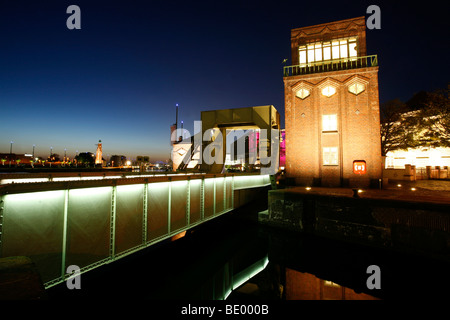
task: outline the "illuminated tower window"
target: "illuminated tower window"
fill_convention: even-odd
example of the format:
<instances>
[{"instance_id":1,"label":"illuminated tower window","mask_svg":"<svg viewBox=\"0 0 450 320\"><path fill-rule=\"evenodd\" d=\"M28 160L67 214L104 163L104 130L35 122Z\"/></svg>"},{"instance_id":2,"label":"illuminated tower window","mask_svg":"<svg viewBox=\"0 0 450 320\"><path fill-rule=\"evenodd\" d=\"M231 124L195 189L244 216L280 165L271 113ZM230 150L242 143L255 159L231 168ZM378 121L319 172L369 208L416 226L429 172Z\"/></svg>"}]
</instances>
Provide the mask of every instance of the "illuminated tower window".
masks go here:
<instances>
[{"instance_id":1,"label":"illuminated tower window","mask_svg":"<svg viewBox=\"0 0 450 320\"><path fill-rule=\"evenodd\" d=\"M360 83L354 83L348 87L349 92L353 93L353 94L357 95L365 90L365 85Z\"/></svg>"},{"instance_id":2,"label":"illuminated tower window","mask_svg":"<svg viewBox=\"0 0 450 320\"><path fill-rule=\"evenodd\" d=\"M323 150L323 165L338 165L338 148L336 147L324 147Z\"/></svg>"},{"instance_id":3,"label":"illuminated tower window","mask_svg":"<svg viewBox=\"0 0 450 320\"><path fill-rule=\"evenodd\" d=\"M348 40L348 44L349 54L350 57L357 57L357 45L356 38L352 38Z\"/></svg>"},{"instance_id":4,"label":"illuminated tower window","mask_svg":"<svg viewBox=\"0 0 450 320\"><path fill-rule=\"evenodd\" d=\"M326 86L326 87L322 89L322 94L328 97L330 97L336 93L336 89L334 87L330 86Z\"/></svg>"},{"instance_id":5,"label":"illuminated tower window","mask_svg":"<svg viewBox=\"0 0 450 320\"><path fill-rule=\"evenodd\" d=\"M301 48L300 46L299 53L299 61L300 65L306 64L307 63L306 52L306 46L302 46Z\"/></svg>"},{"instance_id":6,"label":"illuminated tower window","mask_svg":"<svg viewBox=\"0 0 450 320\"><path fill-rule=\"evenodd\" d=\"M336 114L332 114L330 115L323 115L322 118L322 131L337 131L337 116Z\"/></svg>"},{"instance_id":7,"label":"illuminated tower window","mask_svg":"<svg viewBox=\"0 0 450 320\"><path fill-rule=\"evenodd\" d=\"M340 54L341 58L346 58L348 57L348 53L347 40L341 40L339 41L340 45Z\"/></svg>"},{"instance_id":8,"label":"illuminated tower window","mask_svg":"<svg viewBox=\"0 0 450 320\"><path fill-rule=\"evenodd\" d=\"M331 60L331 42L324 42L323 45L323 58L326 62L326 60Z\"/></svg>"},{"instance_id":9,"label":"illuminated tower window","mask_svg":"<svg viewBox=\"0 0 450 320\"><path fill-rule=\"evenodd\" d=\"M306 64L316 62L341 59L344 58L353 58L358 56L357 45L357 38L346 38L344 39L339 39L331 41L318 42L305 45L299 46L299 65Z\"/></svg>"},{"instance_id":10,"label":"illuminated tower window","mask_svg":"<svg viewBox=\"0 0 450 320\"><path fill-rule=\"evenodd\" d=\"M300 99L304 99L310 95L310 91L307 89L301 88L303 89L298 90L296 94L296 96L300 98Z\"/></svg>"}]
</instances>

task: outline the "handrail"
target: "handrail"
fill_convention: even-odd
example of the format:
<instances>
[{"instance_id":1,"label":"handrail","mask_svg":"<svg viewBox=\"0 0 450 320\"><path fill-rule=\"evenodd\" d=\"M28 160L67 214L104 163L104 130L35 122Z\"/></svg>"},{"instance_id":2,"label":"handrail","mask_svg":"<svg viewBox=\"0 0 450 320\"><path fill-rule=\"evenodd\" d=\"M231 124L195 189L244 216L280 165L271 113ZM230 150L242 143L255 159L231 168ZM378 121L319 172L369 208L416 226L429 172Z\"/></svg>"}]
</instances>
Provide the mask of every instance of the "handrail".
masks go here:
<instances>
[{"instance_id":1,"label":"handrail","mask_svg":"<svg viewBox=\"0 0 450 320\"><path fill-rule=\"evenodd\" d=\"M377 55L372 55L368 56L352 57L346 58L336 59L324 61L319 61L308 63L283 67L283 76L285 77L306 74L322 72L327 72L357 68L372 67L378 66L378 62Z\"/></svg>"}]
</instances>

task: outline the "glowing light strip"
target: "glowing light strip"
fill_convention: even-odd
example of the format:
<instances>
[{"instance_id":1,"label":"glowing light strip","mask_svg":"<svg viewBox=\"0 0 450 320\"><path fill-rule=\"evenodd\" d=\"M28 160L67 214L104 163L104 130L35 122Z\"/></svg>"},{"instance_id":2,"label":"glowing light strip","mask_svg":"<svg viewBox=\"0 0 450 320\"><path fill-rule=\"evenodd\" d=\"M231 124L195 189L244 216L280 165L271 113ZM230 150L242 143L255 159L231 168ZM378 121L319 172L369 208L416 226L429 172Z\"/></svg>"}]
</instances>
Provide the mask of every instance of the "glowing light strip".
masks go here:
<instances>
[{"instance_id":1,"label":"glowing light strip","mask_svg":"<svg viewBox=\"0 0 450 320\"><path fill-rule=\"evenodd\" d=\"M103 179L103 176L88 176L84 177L81 177L81 180L99 180Z\"/></svg>"},{"instance_id":2,"label":"glowing light strip","mask_svg":"<svg viewBox=\"0 0 450 320\"><path fill-rule=\"evenodd\" d=\"M266 268L269 262L269 260L267 256L263 259L258 261L249 267L242 271L236 275L237 280L235 284L234 282L231 287L226 293L224 297L224 300L226 300L233 290L237 289L238 288L246 282L255 276ZM243 276L239 280L239 274L246 273L245 271L247 270L251 270L249 273ZM262 260L262 265L261 263Z\"/></svg>"},{"instance_id":3,"label":"glowing light strip","mask_svg":"<svg viewBox=\"0 0 450 320\"><path fill-rule=\"evenodd\" d=\"M134 175L126 176L126 178L134 178L149 177L153 177L158 175L153 174L149 174L147 175Z\"/></svg>"},{"instance_id":4,"label":"glowing light strip","mask_svg":"<svg viewBox=\"0 0 450 320\"><path fill-rule=\"evenodd\" d=\"M80 180L80 177L57 177L53 178L53 181L71 181Z\"/></svg>"},{"instance_id":5,"label":"glowing light strip","mask_svg":"<svg viewBox=\"0 0 450 320\"><path fill-rule=\"evenodd\" d=\"M59 181L70 181L93 180L113 179L132 178L158 177L178 176L199 175L204 175L207 173L186 173L164 174L156 174L138 175L116 176L93 176L59 177L55 177L51 180L48 178L28 178L8 179L4 179L0 180L0 185L6 184L21 183L29 183ZM265 179L265 176L255 176L253 177L243 176L237 178L248 179ZM271 182L262 181L262 185L264 185Z\"/></svg>"},{"instance_id":6,"label":"glowing light strip","mask_svg":"<svg viewBox=\"0 0 450 320\"><path fill-rule=\"evenodd\" d=\"M1 180L0 184L5 184L22 183L30 183L41 182L45 182L49 181L49 178L25 178L23 179L5 179Z\"/></svg>"}]
</instances>

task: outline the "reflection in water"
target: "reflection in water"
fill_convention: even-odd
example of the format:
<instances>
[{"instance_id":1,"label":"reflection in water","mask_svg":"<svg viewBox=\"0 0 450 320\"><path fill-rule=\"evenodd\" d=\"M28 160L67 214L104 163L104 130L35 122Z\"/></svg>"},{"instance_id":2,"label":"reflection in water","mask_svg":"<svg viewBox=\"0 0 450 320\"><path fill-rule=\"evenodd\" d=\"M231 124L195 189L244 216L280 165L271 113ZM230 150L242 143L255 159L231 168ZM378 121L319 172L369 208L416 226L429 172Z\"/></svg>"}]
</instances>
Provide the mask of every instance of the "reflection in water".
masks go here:
<instances>
[{"instance_id":1,"label":"reflection in water","mask_svg":"<svg viewBox=\"0 0 450 320\"><path fill-rule=\"evenodd\" d=\"M205 299L250 300L260 299L281 300L374 299L439 296L439 289L448 284L448 264L369 248L350 245L324 239L305 236L283 230L267 228L256 223L254 212L261 208L247 207L233 214L228 214L213 220L192 231L185 233L109 264L83 274L81 278L81 290L68 290L65 283L48 289L49 299L90 299L107 298L187 300ZM378 265L382 271L382 290L372 290L366 287L368 265Z\"/></svg>"},{"instance_id":2,"label":"reflection in water","mask_svg":"<svg viewBox=\"0 0 450 320\"><path fill-rule=\"evenodd\" d=\"M184 237L185 236L186 236L187 231L183 231L171 237L170 240L173 241L177 240Z\"/></svg>"},{"instance_id":3,"label":"reflection in water","mask_svg":"<svg viewBox=\"0 0 450 320\"><path fill-rule=\"evenodd\" d=\"M311 274L299 272L288 268L286 268L286 300L372 300L377 298L364 293L357 293L353 290L339 285L331 281L321 279Z\"/></svg>"},{"instance_id":4,"label":"reflection in water","mask_svg":"<svg viewBox=\"0 0 450 320\"><path fill-rule=\"evenodd\" d=\"M378 300L379 298L363 293L357 293L352 289L341 286L331 281L321 279L312 274L298 271L288 268L284 269L285 283L278 283L278 288L272 286L272 291L278 289L278 293L272 295L272 299L283 300ZM234 292L235 299L252 298L265 298L268 296L263 296L260 280L257 276L244 284Z\"/></svg>"}]
</instances>

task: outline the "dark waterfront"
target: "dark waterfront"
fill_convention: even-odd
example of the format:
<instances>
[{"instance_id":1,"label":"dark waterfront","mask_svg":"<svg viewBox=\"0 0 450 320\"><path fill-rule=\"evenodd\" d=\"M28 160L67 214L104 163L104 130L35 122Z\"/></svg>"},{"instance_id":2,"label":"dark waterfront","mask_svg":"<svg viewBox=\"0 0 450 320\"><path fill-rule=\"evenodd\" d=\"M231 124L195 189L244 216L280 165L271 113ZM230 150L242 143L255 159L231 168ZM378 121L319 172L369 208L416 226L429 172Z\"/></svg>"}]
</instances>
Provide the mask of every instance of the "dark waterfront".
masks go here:
<instances>
[{"instance_id":1,"label":"dark waterfront","mask_svg":"<svg viewBox=\"0 0 450 320\"><path fill-rule=\"evenodd\" d=\"M257 214L266 204L258 202L204 224L175 241L165 241L112 263L81 274L81 290L69 290L64 283L47 290L49 300L88 300L109 299L154 300L214 300L226 298L231 301L266 300L353 300L392 299L439 300L447 296L443 290L450 284L448 275L449 263L401 253L359 246L322 238L308 237L282 230L270 228L257 224ZM369 276L366 269L371 265L378 265L381 271L381 289L368 290L366 282ZM266 260L266 267L232 292L227 291L228 285L238 273L251 275Z\"/></svg>"}]
</instances>

